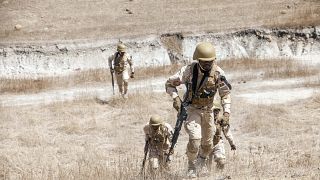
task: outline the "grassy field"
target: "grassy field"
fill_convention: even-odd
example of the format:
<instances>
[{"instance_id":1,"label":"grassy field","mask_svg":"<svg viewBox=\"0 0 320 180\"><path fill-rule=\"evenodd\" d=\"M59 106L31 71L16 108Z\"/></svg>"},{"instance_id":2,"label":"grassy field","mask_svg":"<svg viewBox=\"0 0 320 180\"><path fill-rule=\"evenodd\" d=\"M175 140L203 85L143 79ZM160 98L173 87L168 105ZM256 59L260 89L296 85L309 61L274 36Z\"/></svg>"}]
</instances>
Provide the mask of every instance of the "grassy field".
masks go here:
<instances>
[{"instance_id":1,"label":"grassy field","mask_svg":"<svg viewBox=\"0 0 320 180\"><path fill-rule=\"evenodd\" d=\"M93 100L85 101L80 99L72 102L58 103L45 106L29 106L0 108L0 129L0 175L1 179L142 179L138 176L143 156L144 137L142 129L152 114L161 114L170 124L174 126L176 113L172 107L172 102L169 96L163 93L149 93L141 91L140 93L131 94L128 100L113 99L104 104L100 104ZM232 129L238 149L235 153L229 151L230 147L226 142L227 162L226 170L221 172L213 168L210 177L217 179L221 178L246 179L320 179L320 109L320 94L316 94L311 98L280 105L253 105L244 100L237 97L237 92L241 90L242 86L236 84L233 91L232 118ZM186 162L185 149L187 141L187 134L182 130L172 165L172 173L164 177L168 179L182 179L186 170Z\"/></svg>"}]
</instances>

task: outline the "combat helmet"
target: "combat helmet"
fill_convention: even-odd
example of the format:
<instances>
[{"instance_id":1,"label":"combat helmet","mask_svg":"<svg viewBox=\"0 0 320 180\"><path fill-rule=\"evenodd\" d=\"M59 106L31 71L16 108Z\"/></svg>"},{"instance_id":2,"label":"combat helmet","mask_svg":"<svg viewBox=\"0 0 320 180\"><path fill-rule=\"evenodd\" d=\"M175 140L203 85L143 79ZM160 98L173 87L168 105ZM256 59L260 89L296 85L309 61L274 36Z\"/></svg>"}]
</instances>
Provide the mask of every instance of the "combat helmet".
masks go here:
<instances>
[{"instance_id":1,"label":"combat helmet","mask_svg":"<svg viewBox=\"0 0 320 180\"><path fill-rule=\"evenodd\" d=\"M214 47L211 43L207 42L202 42L197 45L193 55L193 60L210 61L212 61L216 59L216 52Z\"/></svg>"},{"instance_id":2,"label":"combat helmet","mask_svg":"<svg viewBox=\"0 0 320 180\"><path fill-rule=\"evenodd\" d=\"M122 43L121 43L117 45L117 51L120 52L125 52L126 50L126 46Z\"/></svg>"},{"instance_id":3,"label":"combat helmet","mask_svg":"<svg viewBox=\"0 0 320 180\"><path fill-rule=\"evenodd\" d=\"M164 120L158 115L154 115L150 117L149 125L154 126L158 126L164 123Z\"/></svg>"}]
</instances>

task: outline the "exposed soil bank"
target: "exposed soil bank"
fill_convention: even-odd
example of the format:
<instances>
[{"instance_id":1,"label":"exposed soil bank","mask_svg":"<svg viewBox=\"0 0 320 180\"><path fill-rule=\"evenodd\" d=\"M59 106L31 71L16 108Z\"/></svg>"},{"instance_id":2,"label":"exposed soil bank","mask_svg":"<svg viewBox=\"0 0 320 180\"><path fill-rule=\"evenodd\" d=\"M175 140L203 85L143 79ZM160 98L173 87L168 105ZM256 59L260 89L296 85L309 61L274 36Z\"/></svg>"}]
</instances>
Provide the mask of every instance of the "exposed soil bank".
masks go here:
<instances>
[{"instance_id":1,"label":"exposed soil bank","mask_svg":"<svg viewBox=\"0 0 320 180\"><path fill-rule=\"evenodd\" d=\"M128 52L132 55L136 66L153 66L166 65L177 62L189 61L192 57L193 51L197 43L201 41L209 41L215 44L217 51L217 58L222 60L226 59L235 58L251 57L258 58L285 58L302 59L309 63L319 63L320 51L320 26L308 27L301 29L250 29L241 31L224 33L210 33L198 35L188 34L165 34L160 37L154 36L150 36L143 38L133 39L129 39L123 42L128 46ZM115 47L119 40L103 40L92 42L72 42L45 44L21 45L12 45L4 44L0 45L0 77L17 78L25 77L28 78L35 78L41 76L51 76L71 73L75 71L99 68L107 68L107 58L115 52Z\"/></svg>"}]
</instances>

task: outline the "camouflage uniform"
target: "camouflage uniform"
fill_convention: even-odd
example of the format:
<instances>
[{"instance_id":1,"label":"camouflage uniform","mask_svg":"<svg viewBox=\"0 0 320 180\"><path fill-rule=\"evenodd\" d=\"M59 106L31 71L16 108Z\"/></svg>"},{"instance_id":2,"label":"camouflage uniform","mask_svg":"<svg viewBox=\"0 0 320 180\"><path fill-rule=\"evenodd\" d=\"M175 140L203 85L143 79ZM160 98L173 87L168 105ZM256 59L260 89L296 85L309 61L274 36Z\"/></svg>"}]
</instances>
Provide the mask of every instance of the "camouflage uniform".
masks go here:
<instances>
[{"instance_id":1,"label":"camouflage uniform","mask_svg":"<svg viewBox=\"0 0 320 180\"><path fill-rule=\"evenodd\" d=\"M144 126L143 131L144 129L145 137L146 141L149 141L149 163L152 171L162 168L166 166L166 164L164 164L165 160L167 154L171 144L171 140L173 132L173 130L170 124L166 123L161 124L157 129L152 128L152 124L151 126L150 123L149 123Z\"/></svg>"},{"instance_id":2,"label":"camouflage uniform","mask_svg":"<svg viewBox=\"0 0 320 180\"><path fill-rule=\"evenodd\" d=\"M213 147L213 135L215 134L216 128L214 124L214 118L212 110L213 106L214 96L218 90L218 92L221 98L221 102L224 112L229 114L231 101L230 90L225 79L224 71L213 62L211 69L207 72L203 72L198 62L194 62L184 67L177 73L169 78L166 83L166 91L174 100L178 96L176 86L182 84L186 84L187 91L185 94L184 101L189 103L187 110L188 116L184 127L189 136L189 141L187 146L188 166L188 172L196 172L196 165L200 164L201 167L212 151ZM197 163L198 153L200 156ZM211 43L208 47L212 47ZM195 55L197 52L196 48ZM201 59L199 58L194 58L195 59ZM204 43L205 46L208 45Z\"/></svg>"},{"instance_id":3,"label":"camouflage uniform","mask_svg":"<svg viewBox=\"0 0 320 180\"><path fill-rule=\"evenodd\" d=\"M120 94L124 96L125 97L127 96L128 86L129 72L129 65L130 67L131 75L130 75L133 79L134 69L132 58L127 52L124 52L125 48L125 45L123 51L120 51L118 46L118 52L117 52L108 58L108 60L109 66L111 70L114 70L117 83Z\"/></svg>"},{"instance_id":4,"label":"camouflage uniform","mask_svg":"<svg viewBox=\"0 0 320 180\"><path fill-rule=\"evenodd\" d=\"M222 169L224 168L225 160L226 159L225 152L224 142L222 136L222 132L223 134L229 143L230 147L231 145L231 150L236 150L236 147L233 138L230 128L230 125L228 124L224 126L222 125L219 119L219 113L220 109L216 109L215 107L214 112L215 120L215 124L217 129L216 133L214 135L213 143L214 147L212 153L210 154L209 161L209 166L211 167L212 162L213 158L214 160L217 164L217 168Z\"/></svg>"}]
</instances>

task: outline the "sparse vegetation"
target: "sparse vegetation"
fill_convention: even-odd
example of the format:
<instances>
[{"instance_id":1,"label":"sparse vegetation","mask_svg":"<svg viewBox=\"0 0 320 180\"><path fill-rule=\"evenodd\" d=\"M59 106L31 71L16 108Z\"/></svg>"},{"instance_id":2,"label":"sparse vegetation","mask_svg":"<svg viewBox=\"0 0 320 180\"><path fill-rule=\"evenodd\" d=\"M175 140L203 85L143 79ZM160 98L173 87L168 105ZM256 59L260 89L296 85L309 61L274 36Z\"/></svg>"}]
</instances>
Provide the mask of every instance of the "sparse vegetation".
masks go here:
<instances>
[{"instance_id":1,"label":"sparse vegetation","mask_svg":"<svg viewBox=\"0 0 320 180\"><path fill-rule=\"evenodd\" d=\"M314 66L308 66L301 63L297 61L290 59L260 59L244 58L242 59L234 59L222 61L218 61L218 65L228 72L242 72L237 78L255 79L259 78L266 79L285 78L306 77L319 74L318 67Z\"/></svg>"},{"instance_id":2,"label":"sparse vegetation","mask_svg":"<svg viewBox=\"0 0 320 180\"><path fill-rule=\"evenodd\" d=\"M0 92L3 93L7 92L18 93L25 92L23 93L30 92L38 92L42 90L48 89L59 88L72 87L97 83L111 83L111 76L109 70L103 69L96 69L92 70L77 72L73 74L65 76L45 77L34 79L28 79L26 78L22 79L18 79L0 78ZM130 79L135 80L145 79L153 77L162 76L169 74L171 74L177 70L181 66L177 65L170 66L164 66L141 68L136 68L136 72L135 79Z\"/></svg>"},{"instance_id":3,"label":"sparse vegetation","mask_svg":"<svg viewBox=\"0 0 320 180\"><path fill-rule=\"evenodd\" d=\"M32 106L13 108L1 108L0 127L5 127L0 130L2 135L0 140L2 145L0 149L0 174L5 179L139 179L140 168L143 155L143 146L144 140L142 128L152 113L161 114L170 124L174 125L176 116L169 97L163 93L150 93L142 92L130 95L128 100L113 99L102 105L93 100L86 101L80 100L37 107ZM320 175L318 168L320 163L319 155L320 149L320 143L317 136L320 119L318 115L319 95L315 94L314 98L298 103L275 106L267 106L263 105L253 106L234 96L233 100L232 127L238 147L236 154L232 154L229 150L229 145L225 142L228 161L226 171L220 172L213 168L212 178L227 177L239 179L250 179L254 178L267 179L271 178L280 179L294 178L303 179L318 179ZM175 157L172 166L172 173L163 177L167 179L182 179L186 170L185 146L188 138L183 130L175 152Z\"/></svg>"}]
</instances>

